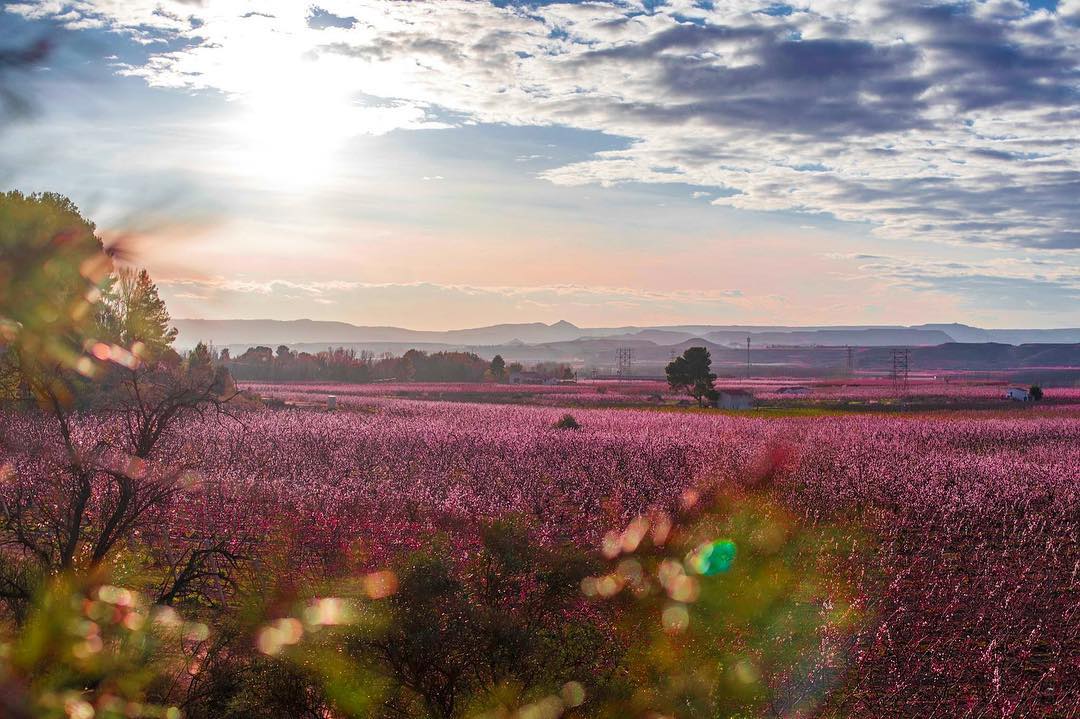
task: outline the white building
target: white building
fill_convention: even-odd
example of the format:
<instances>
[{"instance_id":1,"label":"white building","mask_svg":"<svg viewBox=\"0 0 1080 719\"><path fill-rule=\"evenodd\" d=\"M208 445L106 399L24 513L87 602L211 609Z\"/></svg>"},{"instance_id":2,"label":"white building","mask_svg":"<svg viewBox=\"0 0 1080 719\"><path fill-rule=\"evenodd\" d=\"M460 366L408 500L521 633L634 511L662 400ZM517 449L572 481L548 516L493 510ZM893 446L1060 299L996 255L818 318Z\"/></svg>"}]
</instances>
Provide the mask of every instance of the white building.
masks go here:
<instances>
[{"instance_id":1,"label":"white building","mask_svg":"<svg viewBox=\"0 0 1080 719\"><path fill-rule=\"evenodd\" d=\"M753 405L753 396L745 390L733 389L731 390L719 390L718 397L715 406L722 409L735 410L740 410L751 409Z\"/></svg>"},{"instance_id":2,"label":"white building","mask_svg":"<svg viewBox=\"0 0 1080 719\"><path fill-rule=\"evenodd\" d=\"M1029 390L1021 387L1013 387L1006 390L1005 398L1012 400L1025 402L1031 400Z\"/></svg>"}]
</instances>

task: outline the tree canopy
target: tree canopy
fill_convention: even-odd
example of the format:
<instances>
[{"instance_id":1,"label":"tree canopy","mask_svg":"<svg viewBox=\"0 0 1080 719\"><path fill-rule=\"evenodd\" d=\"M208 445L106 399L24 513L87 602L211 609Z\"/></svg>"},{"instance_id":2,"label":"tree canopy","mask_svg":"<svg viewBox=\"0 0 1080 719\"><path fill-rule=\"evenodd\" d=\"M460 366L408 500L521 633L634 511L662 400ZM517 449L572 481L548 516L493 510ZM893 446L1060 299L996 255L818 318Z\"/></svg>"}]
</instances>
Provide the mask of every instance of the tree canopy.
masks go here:
<instances>
[{"instance_id":1,"label":"tree canopy","mask_svg":"<svg viewBox=\"0 0 1080 719\"><path fill-rule=\"evenodd\" d=\"M83 350L84 339L94 334L96 319L93 308L106 286L113 267L92 222L84 217L70 199L55 193L24 194L13 190L0 195L0 343L43 362L74 366Z\"/></svg>"},{"instance_id":2,"label":"tree canopy","mask_svg":"<svg viewBox=\"0 0 1080 719\"><path fill-rule=\"evenodd\" d=\"M492 379L498 382L500 382L504 380L507 374L505 361L501 355L496 354L492 360L489 369Z\"/></svg>"},{"instance_id":3,"label":"tree canopy","mask_svg":"<svg viewBox=\"0 0 1080 719\"><path fill-rule=\"evenodd\" d=\"M103 308L104 328L110 340L145 359L158 359L168 349L177 336L177 330L171 326L171 319L165 304L160 297L156 286L145 269L123 267L117 271L115 280L104 296Z\"/></svg>"},{"instance_id":4,"label":"tree canopy","mask_svg":"<svg viewBox=\"0 0 1080 719\"><path fill-rule=\"evenodd\" d=\"M674 391L685 391L697 401L700 406L704 406L705 399L712 399L716 394L713 384L717 376L710 371L711 367L711 356L706 347L691 347L666 366L666 373L669 385Z\"/></svg>"}]
</instances>

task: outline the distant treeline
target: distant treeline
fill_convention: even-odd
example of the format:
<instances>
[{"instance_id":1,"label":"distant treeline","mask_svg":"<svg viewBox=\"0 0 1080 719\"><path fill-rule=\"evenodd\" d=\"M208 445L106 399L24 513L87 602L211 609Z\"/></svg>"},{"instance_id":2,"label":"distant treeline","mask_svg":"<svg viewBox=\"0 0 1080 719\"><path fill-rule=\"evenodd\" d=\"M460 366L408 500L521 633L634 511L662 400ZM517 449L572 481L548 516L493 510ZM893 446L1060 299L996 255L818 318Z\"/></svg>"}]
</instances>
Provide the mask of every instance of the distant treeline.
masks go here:
<instances>
[{"instance_id":1,"label":"distant treeline","mask_svg":"<svg viewBox=\"0 0 1080 719\"><path fill-rule=\"evenodd\" d=\"M401 356L394 356L388 353L376 356L373 352L341 348L331 348L315 353L293 351L285 344L274 350L267 346L250 347L241 355L232 358L227 347L214 356L214 364L228 369L232 377L238 380L273 381L328 381L362 383L381 381L418 382L507 382L517 373L525 372L523 365L516 362L506 364L499 355L491 363L472 352L444 351L432 353L411 349ZM567 364L552 362L540 362L528 368L529 381L552 379L562 380L574 378L573 369Z\"/></svg>"},{"instance_id":2,"label":"distant treeline","mask_svg":"<svg viewBox=\"0 0 1080 719\"><path fill-rule=\"evenodd\" d=\"M334 381L364 383L383 380L412 381L471 382L484 381L490 364L472 352L438 352L430 354L417 350L410 350L400 357L385 355L377 357L371 352L340 348L332 348L318 353L296 352L283 345L274 350L265 346L252 347L237 357L231 357L227 349L222 350L218 360L238 380L293 381Z\"/></svg>"}]
</instances>

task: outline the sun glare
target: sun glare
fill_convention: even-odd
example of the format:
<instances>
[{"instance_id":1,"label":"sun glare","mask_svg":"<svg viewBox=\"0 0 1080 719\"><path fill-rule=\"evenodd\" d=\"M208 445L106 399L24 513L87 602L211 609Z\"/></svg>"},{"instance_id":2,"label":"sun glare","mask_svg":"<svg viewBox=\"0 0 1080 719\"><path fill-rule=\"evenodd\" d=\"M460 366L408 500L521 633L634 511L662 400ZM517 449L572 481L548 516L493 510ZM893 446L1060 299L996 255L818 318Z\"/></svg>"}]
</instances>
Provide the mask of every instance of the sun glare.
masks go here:
<instances>
[{"instance_id":1,"label":"sun glare","mask_svg":"<svg viewBox=\"0 0 1080 719\"><path fill-rule=\"evenodd\" d=\"M338 165L337 160L349 137L362 131L362 111L346 93L320 77L308 63L301 62L283 72L280 68L267 76L273 80L259 84L238 100L242 108L234 124L237 152L233 170L259 184L294 190L307 190L332 178Z\"/></svg>"}]
</instances>

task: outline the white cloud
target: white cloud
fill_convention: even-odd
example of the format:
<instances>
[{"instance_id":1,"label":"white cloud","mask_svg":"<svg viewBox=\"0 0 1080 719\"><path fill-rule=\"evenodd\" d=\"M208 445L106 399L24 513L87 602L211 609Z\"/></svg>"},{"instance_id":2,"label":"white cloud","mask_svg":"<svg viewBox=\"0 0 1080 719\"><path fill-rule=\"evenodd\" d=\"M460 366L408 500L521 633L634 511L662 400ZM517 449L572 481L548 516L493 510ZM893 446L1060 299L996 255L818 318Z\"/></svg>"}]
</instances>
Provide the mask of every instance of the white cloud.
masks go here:
<instances>
[{"instance_id":1,"label":"white cloud","mask_svg":"<svg viewBox=\"0 0 1080 719\"><path fill-rule=\"evenodd\" d=\"M284 279L274 279L257 281L217 278L177 278L161 280L157 283L163 287L177 290L177 297L195 296L195 291L208 292L226 292L269 295L279 291L293 291L315 296L331 292L348 290L360 287L361 283L339 280L316 282L300 282ZM205 298L205 293L199 297Z\"/></svg>"},{"instance_id":2,"label":"white cloud","mask_svg":"<svg viewBox=\"0 0 1080 719\"><path fill-rule=\"evenodd\" d=\"M689 290L660 291L627 287L564 284L542 285L497 285L437 284L426 282L380 283L337 280L302 282L288 279L242 280L214 277L210 278L171 278L159 280L156 284L177 292L208 292L221 291L245 294L270 294L277 291L299 292L311 295L319 295L358 290L383 289L413 289L422 288L451 291L471 295L496 295L506 298L526 297L540 294L563 297L596 297L617 296L623 298L635 298L642 301L659 300L698 302L724 302L743 297L743 292L737 289Z\"/></svg>"},{"instance_id":3,"label":"white cloud","mask_svg":"<svg viewBox=\"0 0 1080 719\"><path fill-rule=\"evenodd\" d=\"M1065 258L1004 258L982 261L931 261L881 255L843 255L836 258L852 260L858 264L858 276L873 275L895 286L922 292L930 292L963 298L963 304L970 307L1051 312L1080 303L1080 270Z\"/></svg>"},{"instance_id":4,"label":"white cloud","mask_svg":"<svg viewBox=\"0 0 1080 719\"><path fill-rule=\"evenodd\" d=\"M633 3L591 3L502 8L463 0L401 2L329 0L319 3L331 21L311 27L308 4L287 0L181 2L177 0L52 0L6 6L28 17L60 16L68 23L102 23L151 47L148 62L122 71L156 86L216 90L256 107L313 106L318 112L294 115L298 124L315 123L315 133L334 136L446 125L441 110L468 122L572 126L632 138L629 147L541 173L556 184L683 183L719 189L713 203L752 210L794 210L874 223L881 237L1062 250L1080 248L1080 24L1066 17L1080 15L1077 0L1062 0L1057 12L1033 11L1013 0L985 0L964 5L898 3L890 0L800 0L786 17L761 13L771 3L733 0L706 10L690 0L674 0L650 12Z\"/></svg>"}]
</instances>

